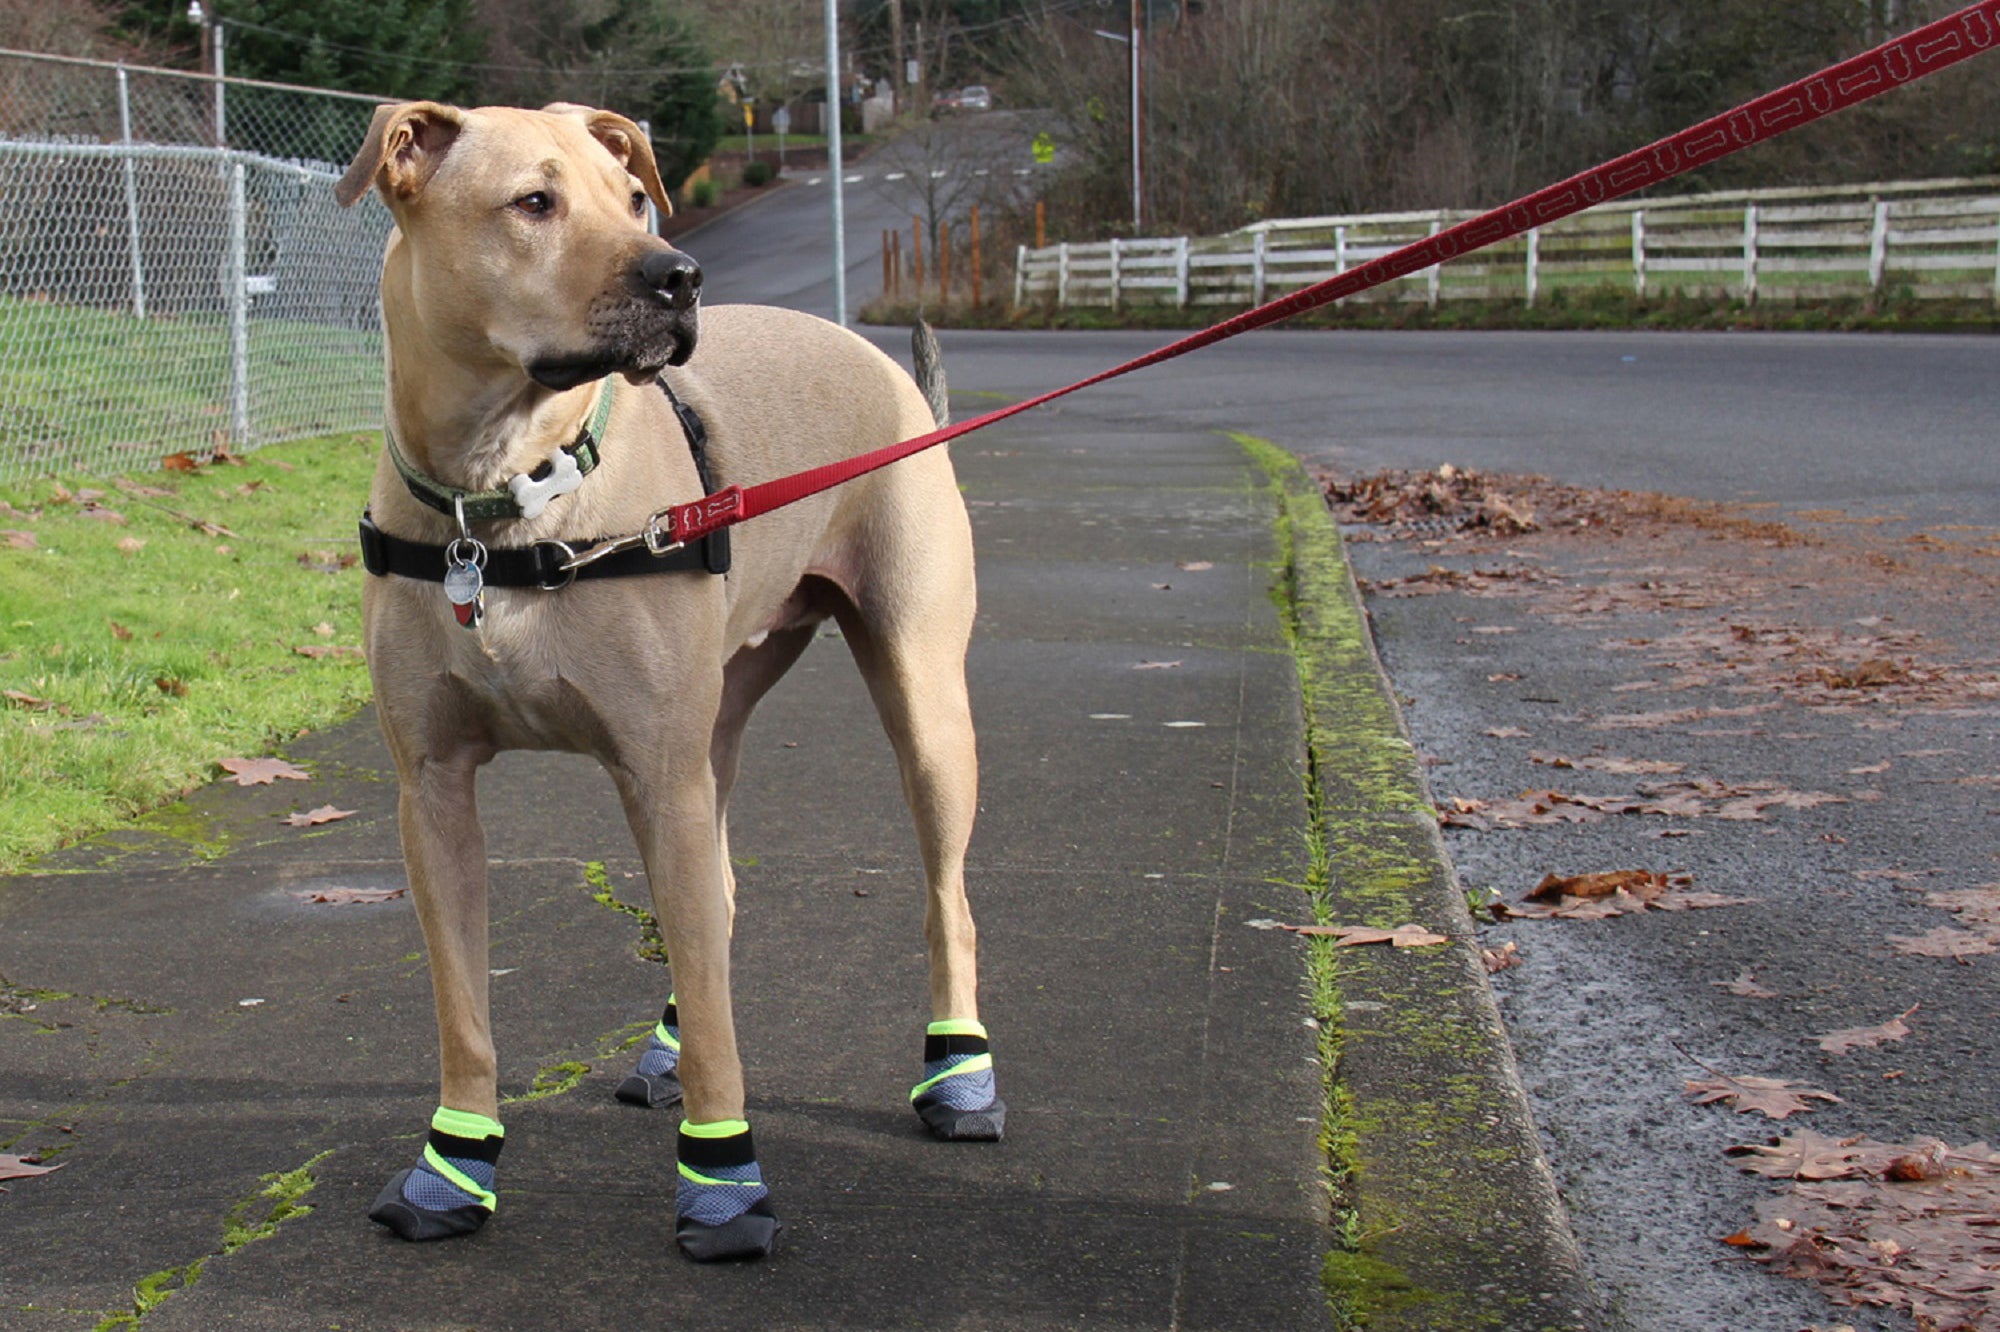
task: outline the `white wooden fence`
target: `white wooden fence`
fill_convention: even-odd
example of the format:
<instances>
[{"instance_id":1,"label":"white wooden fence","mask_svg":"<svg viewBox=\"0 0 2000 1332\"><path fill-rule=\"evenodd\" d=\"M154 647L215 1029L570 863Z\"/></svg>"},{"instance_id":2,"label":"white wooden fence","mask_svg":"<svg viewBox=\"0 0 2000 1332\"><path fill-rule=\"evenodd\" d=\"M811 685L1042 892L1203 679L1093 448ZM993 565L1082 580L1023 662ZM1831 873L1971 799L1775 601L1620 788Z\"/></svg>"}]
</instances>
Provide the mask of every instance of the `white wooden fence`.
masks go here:
<instances>
[{"instance_id":1,"label":"white wooden fence","mask_svg":"<svg viewBox=\"0 0 2000 1332\"><path fill-rule=\"evenodd\" d=\"M1744 300L1816 300L1884 293L1927 299L2000 301L2000 176L1822 188L1732 192L1605 204L1499 245L1403 278L1350 299L1368 301L1523 300L1530 305L1554 288L1622 288L1644 297L1679 291ZM1436 210L1262 222L1219 237L1126 240L1018 249L1013 300L1069 306L1148 304L1243 306L1257 304L1340 273L1476 214Z\"/></svg>"}]
</instances>

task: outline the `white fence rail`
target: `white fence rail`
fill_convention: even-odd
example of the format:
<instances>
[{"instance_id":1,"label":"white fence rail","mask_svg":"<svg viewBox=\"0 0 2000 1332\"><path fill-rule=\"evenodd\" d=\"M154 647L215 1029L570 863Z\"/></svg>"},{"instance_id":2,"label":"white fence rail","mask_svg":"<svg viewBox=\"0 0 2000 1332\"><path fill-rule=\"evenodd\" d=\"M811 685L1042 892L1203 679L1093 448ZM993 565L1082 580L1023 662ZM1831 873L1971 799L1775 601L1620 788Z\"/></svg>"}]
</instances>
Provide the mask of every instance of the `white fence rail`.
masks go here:
<instances>
[{"instance_id":1,"label":"white fence rail","mask_svg":"<svg viewBox=\"0 0 2000 1332\"><path fill-rule=\"evenodd\" d=\"M1466 257L1407 276L1351 299L1365 301L1521 300L1532 306L1553 289L1614 287L1648 298L1676 291L1754 302L1763 299L1807 301L1890 293L1921 299L2000 301L2000 177L1730 193L1608 204ZM1220 237L1127 240L1018 249L1014 293L1015 304L1237 306L1257 304L1339 274L1476 214L1435 210L1263 222Z\"/></svg>"}]
</instances>

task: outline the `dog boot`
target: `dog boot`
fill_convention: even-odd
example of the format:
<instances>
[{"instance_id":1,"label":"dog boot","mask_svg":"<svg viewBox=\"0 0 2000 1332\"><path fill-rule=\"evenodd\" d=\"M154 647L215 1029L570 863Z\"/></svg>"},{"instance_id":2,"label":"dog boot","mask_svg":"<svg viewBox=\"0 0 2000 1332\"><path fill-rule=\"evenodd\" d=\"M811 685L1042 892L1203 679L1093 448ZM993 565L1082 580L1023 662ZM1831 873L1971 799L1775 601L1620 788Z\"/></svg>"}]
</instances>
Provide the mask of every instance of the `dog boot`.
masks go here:
<instances>
[{"instance_id":1,"label":"dog boot","mask_svg":"<svg viewBox=\"0 0 2000 1332\"><path fill-rule=\"evenodd\" d=\"M780 1226L761 1176L748 1124L738 1119L699 1124L683 1121L678 1134L677 1241L684 1252L696 1262L759 1257L770 1253Z\"/></svg>"},{"instance_id":2,"label":"dog boot","mask_svg":"<svg viewBox=\"0 0 2000 1332\"><path fill-rule=\"evenodd\" d=\"M924 1078L910 1093L913 1107L936 1138L949 1141L998 1141L1003 1135L1006 1106L998 1097L986 1028L975 1020L932 1021L927 1030L924 1055Z\"/></svg>"},{"instance_id":3,"label":"dog boot","mask_svg":"<svg viewBox=\"0 0 2000 1332\"><path fill-rule=\"evenodd\" d=\"M648 1108L670 1105L682 1099L682 1091L677 1072L680 1044L676 1003L671 993L661 1019L651 1034L635 1068L616 1088L615 1095L622 1102Z\"/></svg>"},{"instance_id":4,"label":"dog boot","mask_svg":"<svg viewBox=\"0 0 2000 1332\"><path fill-rule=\"evenodd\" d=\"M504 1142L504 1130L498 1122L476 1114L439 1107L434 1116L420 1163L393 1176L372 1206L368 1216L406 1240L421 1241L470 1234L482 1226L498 1205L494 1187L497 1161Z\"/></svg>"}]
</instances>

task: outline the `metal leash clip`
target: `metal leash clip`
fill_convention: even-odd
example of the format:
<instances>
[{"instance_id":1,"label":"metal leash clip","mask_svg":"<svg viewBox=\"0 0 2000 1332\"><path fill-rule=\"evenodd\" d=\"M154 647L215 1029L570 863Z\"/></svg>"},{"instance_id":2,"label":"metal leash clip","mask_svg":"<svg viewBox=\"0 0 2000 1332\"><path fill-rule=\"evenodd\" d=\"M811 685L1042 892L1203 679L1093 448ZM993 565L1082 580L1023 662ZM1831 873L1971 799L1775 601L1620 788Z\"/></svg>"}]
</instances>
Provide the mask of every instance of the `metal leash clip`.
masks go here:
<instances>
[{"instance_id":1,"label":"metal leash clip","mask_svg":"<svg viewBox=\"0 0 2000 1332\"><path fill-rule=\"evenodd\" d=\"M643 547L654 557L662 557L682 549L686 543L672 539L671 529L668 523L672 509L662 509L651 515L643 531L607 539L579 553L571 553L569 558L557 566L558 572L572 573L622 551Z\"/></svg>"}]
</instances>

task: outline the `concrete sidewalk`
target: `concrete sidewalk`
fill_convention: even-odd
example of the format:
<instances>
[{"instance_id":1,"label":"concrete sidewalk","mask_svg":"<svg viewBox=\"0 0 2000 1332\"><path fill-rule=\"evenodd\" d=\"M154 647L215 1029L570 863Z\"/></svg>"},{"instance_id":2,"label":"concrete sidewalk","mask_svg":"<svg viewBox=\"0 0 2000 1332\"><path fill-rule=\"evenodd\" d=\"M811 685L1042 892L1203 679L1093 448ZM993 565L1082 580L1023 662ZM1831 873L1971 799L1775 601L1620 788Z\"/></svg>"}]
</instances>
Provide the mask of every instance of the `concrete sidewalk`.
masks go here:
<instances>
[{"instance_id":1,"label":"concrete sidewalk","mask_svg":"<svg viewBox=\"0 0 2000 1332\"><path fill-rule=\"evenodd\" d=\"M771 1260L710 1269L684 1262L672 1247L673 1113L633 1110L610 1097L668 988L633 915L647 895L611 785L587 760L506 755L481 780L494 886L493 998L508 1141L495 1220L471 1240L406 1246L364 1219L381 1181L414 1158L435 1094L428 986L408 898L375 905L310 904L312 889L401 886L393 779L371 715L291 748L314 782L208 789L147 828L74 848L0 890L0 1148L63 1165L0 1196L0 1329L300 1329L892 1328L1317 1328L1337 1325L1322 1270L1332 1249L1335 1302L1380 1327L1585 1327L1574 1256L1469 945L1458 899L1326 525L1307 605L1273 592L1312 521L1304 485L1215 434L1102 429L1053 410L964 442L956 455L980 543L982 609L969 668L982 748L983 804L968 877L981 929L983 1005L1011 1118L999 1146L931 1143L908 1108L926 1018L920 873L887 742L840 643L818 643L753 722L731 822L738 867L737 1010L760 1154L786 1229ZM1418 910L1456 936L1451 949L1340 958L1342 1107L1330 1126L1342 1208L1329 1224L1324 1094L1306 945L1246 920L1309 921L1312 848L1330 839L1333 911L1352 924ZM332 803L356 816L311 832L280 826L283 813ZM1302 719L1300 660L1310 681L1316 744Z\"/></svg>"}]
</instances>

